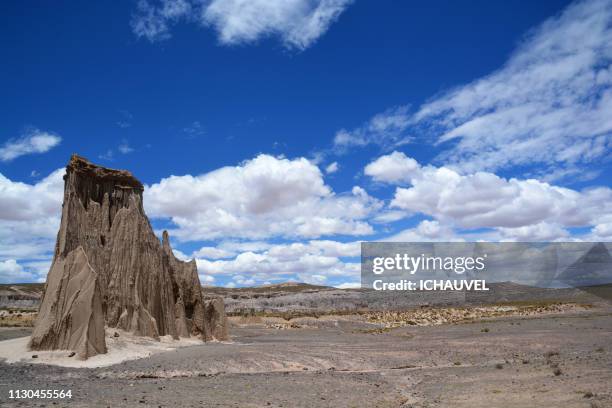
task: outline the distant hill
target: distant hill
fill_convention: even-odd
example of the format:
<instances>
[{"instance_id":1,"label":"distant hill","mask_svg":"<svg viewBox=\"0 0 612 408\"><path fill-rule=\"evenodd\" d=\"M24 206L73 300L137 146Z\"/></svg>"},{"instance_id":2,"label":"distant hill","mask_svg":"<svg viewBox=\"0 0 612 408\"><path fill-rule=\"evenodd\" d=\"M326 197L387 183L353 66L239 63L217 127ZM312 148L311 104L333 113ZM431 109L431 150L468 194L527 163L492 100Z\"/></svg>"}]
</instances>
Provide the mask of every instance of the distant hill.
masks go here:
<instances>
[{"instance_id":1,"label":"distant hill","mask_svg":"<svg viewBox=\"0 0 612 408\"><path fill-rule=\"evenodd\" d=\"M564 270L556 279L572 287L584 287L600 285L612 284L612 258L605 244L598 243L571 265Z\"/></svg>"},{"instance_id":2,"label":"distant hill","mask_svg":"<svg viewBox=\"0 0 612 408\"><path fill-rule=\"evenodd\" d=\"M203 290L205 294L210 294L210 293L222 296L234 294L275 293L273 292L291 293L295 293L313 291L330 290L334 290L335 288L327 286L315 285L298 282L284 282L286 283L273 284L251 287L231 288L208 286L204 286Z\"/></svg>"},{"instance_id":3,"label":"distant hill","mask_svg":"<svg viewBox=\"0 0 612 408\"><path fill-rule=\"evenodd\" d=\"M26 310L30 309L34 310L38 308L44 289L44 284L40 283L21 283L19 284L0 284L0 308L22 309Z\"/></svg>"},{"instance_id":4,"label":"distant hill","mask_svg":"<svg viewBox=\"0 0 612 408\"><path fill-rule=\"evenodd\" d=\"M382 293L371 290L355 289L342 289L326 286L293 282L242 288L202 287L203 295L207 297L223 297L229 314L243 310L270 311L274 312L301 311L326 312L332 310L340 310L345 311L369 309L373 310L394 309L404 309L422 305L485 304L504 302L547 301L557 300L572 301L593 301L599 299L612 300L612 285L598 285L580 288L546 289L517 284L512 282L489 283L490 292L417 292L409 294L403 293ZM0 284L0 309L5 308L31 310L37 310L45 284Z\"/></svg>"}]
</instances>

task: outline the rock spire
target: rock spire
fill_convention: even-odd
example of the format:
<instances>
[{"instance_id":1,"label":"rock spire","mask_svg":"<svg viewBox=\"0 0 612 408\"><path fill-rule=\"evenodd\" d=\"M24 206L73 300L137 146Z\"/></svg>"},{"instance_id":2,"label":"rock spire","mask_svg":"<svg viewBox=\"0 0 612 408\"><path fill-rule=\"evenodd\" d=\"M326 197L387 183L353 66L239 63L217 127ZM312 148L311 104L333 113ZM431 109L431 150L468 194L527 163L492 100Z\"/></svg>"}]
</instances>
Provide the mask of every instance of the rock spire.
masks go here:
<instances>
[{"instance_id":1,"label":"rock spire","mask_svg":"<svg viewBox=\"0 0 612 408\"><path fill-rule=\"evenodd\" d=\"M57 238L53 262L48 276L38 318L30 342L30 348L34 350L65 349L74 350L81 359L106 352L105 327L119 328L137 335L154 337L170 335L174 338L196 336L205 341L216 339L223 340L228 338L227 325L222 299L204 301L195 261L183 262L175 257L170 246L168 234L164 231L162 244L155 235L143 208L143 185L128 171L111 169L95 165L80 156L73 155L66 168L61 223Z\"/></svg>"}]
</instances>

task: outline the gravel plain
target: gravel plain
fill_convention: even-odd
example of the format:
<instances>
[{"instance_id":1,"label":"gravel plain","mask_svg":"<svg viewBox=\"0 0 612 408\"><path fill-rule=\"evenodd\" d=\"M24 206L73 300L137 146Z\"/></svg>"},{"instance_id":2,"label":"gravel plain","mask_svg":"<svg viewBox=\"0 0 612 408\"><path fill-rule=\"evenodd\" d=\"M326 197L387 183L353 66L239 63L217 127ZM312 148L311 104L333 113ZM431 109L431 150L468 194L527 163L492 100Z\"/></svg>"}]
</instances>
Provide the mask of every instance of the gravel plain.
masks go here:
<instances>
[{"instance_id":1,"label":"gravel plain","mask_svg":"<svg viewBox=\"0 0 612 408\"><path fill-rule=\"evenodd\" d=\"M612 306L604 304L586 311L537 316L515 316L465 323L455 323L427 326L407 326L378 331L369 329L359 322L345 320L319 327L278 329L259 324L233 325L231 343L211 343L183 348L107 367L88 369L65 368L38 364L8 364L0 362L0 406L75 406L124 407L131 406L162 407L195 406L218 407L536 407L574 407L595 408L612 406ZM71 400L9 399L9 389L56 389L73 391ZM0 339L27 334L28 329L1 329Z\"/></svg>"}]
</instances>

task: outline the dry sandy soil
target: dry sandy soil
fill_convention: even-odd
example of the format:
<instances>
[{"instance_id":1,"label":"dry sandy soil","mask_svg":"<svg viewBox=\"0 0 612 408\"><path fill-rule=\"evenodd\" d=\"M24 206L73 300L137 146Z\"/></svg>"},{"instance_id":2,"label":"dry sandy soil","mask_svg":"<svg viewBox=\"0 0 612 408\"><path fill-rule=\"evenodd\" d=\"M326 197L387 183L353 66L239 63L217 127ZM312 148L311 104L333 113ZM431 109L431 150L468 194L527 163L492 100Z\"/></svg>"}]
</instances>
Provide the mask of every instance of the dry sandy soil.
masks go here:
<instances>
[{"instance_id":1,"label":"dry sandy soil","mask_svg":"<svg viewBox=\"0 0 612 408\"><path fill-rule=\"evenodd\" d=\"M315 407L612 407L612 307L605 305L583 310L570 309L551 314L513 315L473 321L425 326L407 325L380 330L363 319L323 317L320 325L275 326L265 322L254 321L232 327L232 343L213 343L186 347L110 366L97 368L69 368L38 364L0 362L0 406L154 406ZM72 400L9 400L10 389L52 389L72 391ZM7 328L0 331L0 340L28 334L28 328Z\"/></svg>"}]
</instances>

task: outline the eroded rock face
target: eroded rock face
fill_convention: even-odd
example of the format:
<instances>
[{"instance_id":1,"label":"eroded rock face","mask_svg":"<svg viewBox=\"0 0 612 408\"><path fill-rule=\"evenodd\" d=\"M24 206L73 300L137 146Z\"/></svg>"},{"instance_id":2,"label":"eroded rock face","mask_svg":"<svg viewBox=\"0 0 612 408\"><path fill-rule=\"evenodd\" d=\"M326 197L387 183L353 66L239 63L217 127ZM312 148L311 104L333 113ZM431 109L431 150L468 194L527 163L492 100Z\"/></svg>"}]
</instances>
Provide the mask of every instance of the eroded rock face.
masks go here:
<instances>
[{"instance_id":1,"label":"eroded rock face","mask_svg":"<svg viewBox=\"0 0 612 408\"><path fill-rule=\"evenodd\" d=\"M33 349L65 349L74 350L80 359L85 359L89 356L106 352L106 346L104 336L104 319L102 309L101 293L97 274L89 264L83 248L79 246L65 257L56 257L49 272L45 293L44 304L48 307L41 307L38 317L37 324L30 340Z\"/></svg>"},{"instance_id":2,"label":"eroded rock face","mask_svg":"<svg viewBox=\"0 0 612 408\"><path fill-rule=\"evenodd\" d=\"M207 327L209 330L206 334L209 339L225 340L229 338L228 327L223 299L219 297L206 301L205 314L205 319L208 323Z\"/></svg>"},{"instance_id":3,"label":"eroded rock face","mask_svg":"<svg viewBox=\"0 0 612 408\"><path fill-rule=\"evenodd\" d=\"M224 329L219 328L222 304L214 306L219 313L210 314L203 299L195 261L185 262L175 259L169 243L168 234L164 232L162 245L155 235L143 208L142 195L143 185L127 171L109 169L97 166L74 154L66 168L64 198L61 223L57 239L53 264L47 279L46 288L30 344L32 350L57 349L74 349L83 358L106 351L104 336L104 325L155 338L166 335L177 337L198 336L204 340L227 339L227 324L222 311ZM84 313L76 307L83 303L92 304Z\"/></svg>"}]
</instances>

